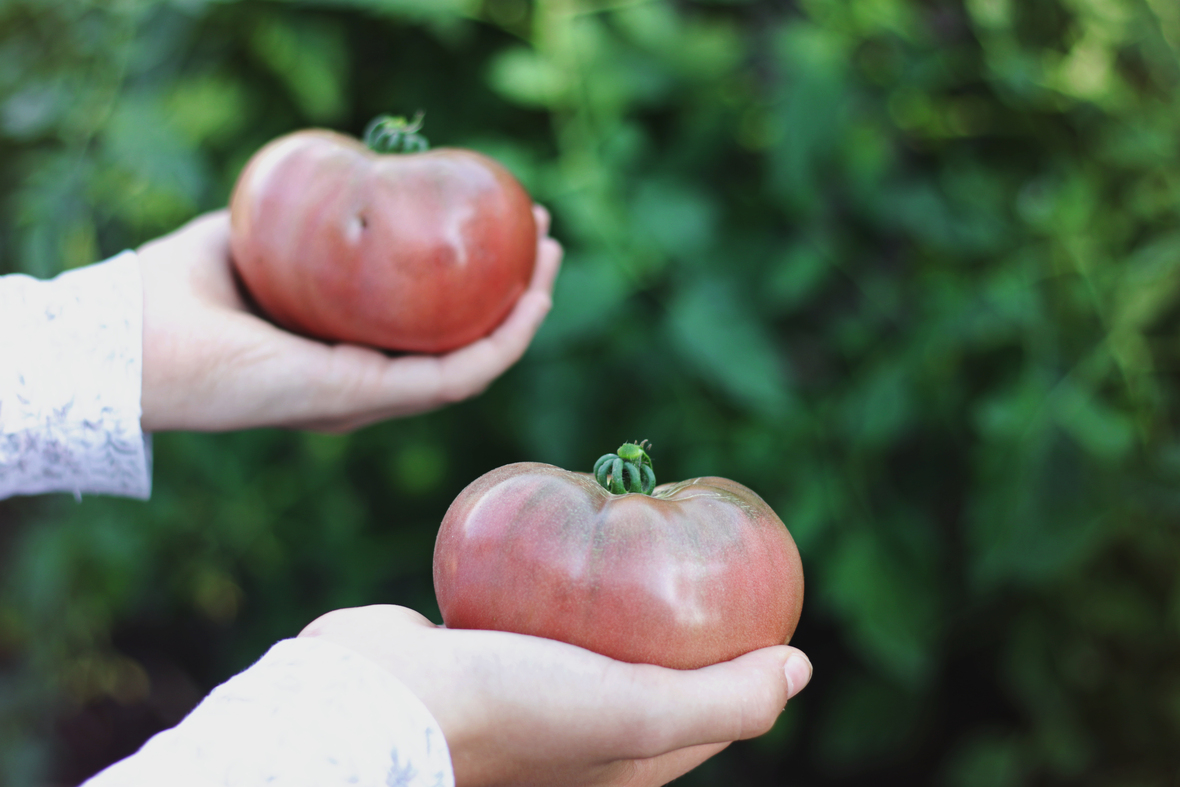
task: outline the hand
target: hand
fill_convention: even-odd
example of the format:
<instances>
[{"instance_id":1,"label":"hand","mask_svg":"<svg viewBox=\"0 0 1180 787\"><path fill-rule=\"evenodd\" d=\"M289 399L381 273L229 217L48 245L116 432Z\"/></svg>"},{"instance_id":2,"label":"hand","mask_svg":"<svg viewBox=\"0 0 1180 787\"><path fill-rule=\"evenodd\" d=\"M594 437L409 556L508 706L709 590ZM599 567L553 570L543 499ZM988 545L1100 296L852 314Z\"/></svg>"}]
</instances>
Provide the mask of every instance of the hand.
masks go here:
<instances>
[{"instance_id":1,"label":"hand","mask_svg":"<svg viewBox=\"0 0 1180 787\"><path fill-rule=\"evenodd\" d=\"M505 321L488 336L443 356L414 355L391 358L376 350L353 345L329 345L289 333L250 312L235 282L229 248L229 217L224 209L198 218L171 234L139 248L144 297L142 427L150 432L174 429L220 431L264 426L297 427L329 432L349 431L380 420L424 412L478 394L521 357L551 306L551 293L562 255L560 244L548 237L549 214L537 205L538 249L535 273L529 287Z\"/></svg>"},{"instance_id":2,"label":"hand","mask_svg":"<svg viewBox=\"0 0 1180 787\"><path fill-rule=\"evenodd\" d=\"M735 741L767 732L789 699L810 680L811 664L798 649L782 646L762 649L725 663L689 672L624 663L558 641L501 632L445 629L408 609L392 606L371 606L330 612L310 624L299 636L320 636L364 654L401 680L429 709L441 727L450 749L457 785L464 787L500 785L626 785L630 787L661 785L685 773Z\"/></svg>"}]
</instances>

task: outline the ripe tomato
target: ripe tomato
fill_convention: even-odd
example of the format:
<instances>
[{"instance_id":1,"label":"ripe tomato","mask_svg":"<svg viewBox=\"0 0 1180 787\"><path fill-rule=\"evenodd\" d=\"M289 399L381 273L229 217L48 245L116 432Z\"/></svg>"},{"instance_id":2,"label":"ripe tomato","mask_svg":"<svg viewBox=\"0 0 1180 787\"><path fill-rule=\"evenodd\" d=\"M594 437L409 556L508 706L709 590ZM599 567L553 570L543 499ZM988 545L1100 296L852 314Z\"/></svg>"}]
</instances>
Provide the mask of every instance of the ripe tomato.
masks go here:
<instances>
[{"instance_id":1,"label":"ripe tomato","mask_svg":"<svg viewBox=\"0 0 1180 787\"><path fill-rule=\"evenodd\" d=\"M503 320L527 287L535 261L536 230L530 197L506 169L487 157L469 150L449 149L407 153L376 153L356 139L326 130L304 130L271 141L250 160L237 181L231 200L231 254L247 290L270 318L288 329L324 340L365 344L391 350L433 353L449 351L486 335Z\"/></svg>"},{"instance_id":2,"label":"ripe tomato","mask_svg":"<svg viewBox=\"0 0 1180 787\"><path fill-rule=\"evenodd\" d=\"M537 463L518 463L495 469L470 484L449 507L438 534L434 559L434 584L443 619L447 627L503 630L565 641L623 661L689 669L728 660L755 649L788 642L795 629L802 607L803 577L798 551L786 527L759 495L735 481L710 476L656 487L650 492L611 493L594 476ZM626 474L607 471L608 484Z\"/></svg>"}]
</instances>

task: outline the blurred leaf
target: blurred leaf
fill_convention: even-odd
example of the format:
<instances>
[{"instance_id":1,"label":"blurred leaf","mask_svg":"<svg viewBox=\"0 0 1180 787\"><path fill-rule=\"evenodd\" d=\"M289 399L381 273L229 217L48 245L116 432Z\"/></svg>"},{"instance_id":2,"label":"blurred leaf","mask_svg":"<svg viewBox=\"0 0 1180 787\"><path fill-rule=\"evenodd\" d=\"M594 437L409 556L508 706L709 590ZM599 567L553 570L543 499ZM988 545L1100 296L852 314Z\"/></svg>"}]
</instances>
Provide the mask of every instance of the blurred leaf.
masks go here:
<instances>
[{"instance_id":1,"label":"blurred leaf","mask_svg":"<svg viewBox=\"0 0 1180 787\"><path fill-rule=\"evenodd\" d=\"M1121 267L1122 274L1112 324L1114 331L1132 331L1145 329L1174 306L1180 293L1180 234L1171 233L1155 239L1151 244L1136 251Z\"/></svg>"},{"instance_id":2,"label":"blurred leaf","mask_svg":"<svg viewBox=\"0 0 1180 787\"><path fill-rule=\"evenodd\" d=\"M866 379L853 389L851 398L843 404L845 427L852 444L884 444L897 440L915 415L911 391L912 381L908 379L905 368L892 364L880 364L865 375Z\"/></svg>"},{"instance_id":3,"label":"blurred leaf","mask_svg":"<svg viewBox=\"0 0 1180 787\"><path fill-rule=\"evenodd\" d=\"M819 732L819 757L826 770L837 775L852 773L868 764L877 765L903 758L908 744L912 745L920 715L920 707L913 697L886 682L859 675L842 680L835 695L821 712Z\"/></svg>"},{"instance_id":4,"label":"blurred leaf","mask_svg":"<svg viewBox=\"0 0 1180 787\"><path fill-rule=\"evenodd\" d=\"M1120 459L1133 447L1135 435L1132 422L1125 414L1105 405L1067 380L1060 383L1055 393L1052 407L1054 419L1093 456L1104 459Z\"/></svg>"},{"instance_id":5,"label":"blurred leaf","mask_svg":"<svg viewBox=\"0 0 1180 787\"><path fill-rule=\"evenodd\" d=\"M492 88L509 100L526 106L545 107L558 105L568 89L566 75L557 67L539 54L525 47L515 47L500 51L491 62L488 78Z\"/></svg>"},{"instance_id":6,"label":"blurred leaf","mask_svg":"<svg viewBox=\"0 0 1180 787\"><path fill-rule=\"evenodd\" d=\"M241 129L250 116L248 97L242 85L230 78L209 74L177 82L165 102L166 111L170 125L185 136L191 144L208 142L215 143L231 138Z\"/></svg>"},{"instance_id":7,"label":"blurred leaf","mask_svg":"<svg viewBox=\"0 0 1180 787\"><path fill-rule=\"evenodd\" d=\"M205 163L194 150L183 143L169 122L160 98L154 95L133 95L120 102L102 135L103 153L110 167L96 184L104 208L135 224L160 229L173 225L194 212L209 181Z\"/></svg>"},{"instance_id":8,"label":"blurred leaf","mask_svg":"<svg viewBox=\"0 0 1180 787\"><path fill-rule=\"evenodd\" d=\"M349 52L341 28L324 21L313 23L291 23L276 16L262 19L253 33L252 42L254 52L286 86L293 99L311 122L322 123L340 119L347 105L345 80L349 66Z\"/></svg>"},{"instance_id":9,"label":"blurred leaf","mask_svg":"<svg viewBox=\"0 0 1180 787\"><path fill-rule=\"evenodd\" d=\"M636 228L646 236L660 252L670 257L701 257L710 251L717 222L716 209L708 194L695 190L691 185L649 180L640 184L635 197L631 216Z\"/></svg>"},{"instance_id":10,"label":"blurred leaf","mask_svg":"<svg viewBox=\"0 0 1180 787\"><path fill-rule=\"evenodd\" d=\"M742 44L737 31L719 19L707 24L696 22L689 16L675 12L673 3L661 0L622 6L612 15L612 19L629 37L646 50L658 53L672 65L677 73L685 76L712 80L732 69L739 62Z\"/></svg>"},{"instance_id":11,"label":"blurred leaf","mask_svg":"<svg viewBox=\"0 0 1180 787\"><path fill-rule=\"evenodd\" d=\"M777 311L788 311L811 300L831 271L830 253L818 246L816 242L805 240L790 247L773 267L762 297Z\"/></svg>"},{"instance_id":12,"label":"blurred leaf","mask_svg":"<svg viewBox=\"0 0 1180 787\"><path fill-rule=\"evenodd\" d=\"M397 488L410 495L422 495L435 492L445 477L447 469L447 456L438 445L414 442L403 446L394 454L389 473L391 480Z\"/></svg>"},{"instance_id":13,"label":"blurred leaf","mask_svg":"<svg viewBox=\"0 0 1180 787\"><path fill-rule=\"evenodd\" d=\"M792 405L785 360L728 284L718 278L699 278L681 286L668 307L668 326L673 347L705 380L724 392L738 404L752 409L765 417L776 418L786 413Z\"/></svg>"},{"instance_id":14,"label":"blurred leaf","mask_svg":"<svg viewBox=\"0 0 1180 787\"><path fill-rule=\"evenodd\" d=\"M793 209L805 212L814 209L812 197L820 191L824 171L839 148L841 133L847 120L846 62L845 43L836 35L815 25L800 23L787 27L777 35L777 51L784 75L775 113L775 135L777 139L770 156L771 181Z\"/></svg>"},{"instance_id":15,"label":"blurred leaf","mask_svg":"<svg viewBox=\"0 0 1180 787\"><path fill-rule=\"evenodd\" d=\"M70 98L69 88L59 79L50 81L40 81L23 86L14 93L5 98L0 108L0 127L5 135L21 140L29 140L55 130L55 124L60 123Z\"/></svg>"},{"instance_id":16,"label":"blurred leaf","mask_svg":"<svg viewBox=\"0 0 1180 787\"><path fill-rule=\"evenodd\" d=\"M800 473L793 493L782 502L775 505L775 509L788 528L806 562L825 536L832 530L832 521L836 513L831 499L836 493L835 483L819 469L813 468L808 472Z\"/></svg>"},{"instance_id":17,"label":"blurred leaf","mask_svg":"<svg viewBox=\"0 0 1180 787\"><path fill-rule=\"evenodd\" d=\"M1018 704L1038 717L1037 734L1030 741L1030 747L1048 768L1060 777L1076 779L1090 768L1095 748L1084 731L1079 728L1075 711L1069 698L1056 678L1056 671L1051 661L1051 634L1030 615L1016 625L1008 642L1005 667L1009 693Z\"/></svg>"},{"instance_id":18,"label":"blurred leaf","mask_svg":"<svg viewBox=\"0 0 1180 787\"><path fill-rule=\"evenodd\" d=\"M625 306L625 302L632 289L613 260L599 256L583 257L572 255L563 262L562 272L557 281L554 294L554 308L541 328L534 345L537 350L557 350L577 341L609 335Z\"/></svg>"},{"instance_id":19,"label":"blurred leaf","mask_svg":"<svg viewBox=\"0 0 1180 787\"><path fill-rule=\"evenodd\" d=\"M479 5L479 0L318 0L318 5L331 5L354 8L369 13L377 13L414 20L424 20L438 22L444 22L473 15ZM307 0L284 0L291 3L302 3Z\"/></svg>"},{"instance_id":20,"label":"blurred leaf","mask_svg":"<svg viewBox=\"0 0 1180 787\"><path fill-rule=\"evenodd\" d=\"M964 741L950 756L944 771L943 783L950 787L1019 787L1027 782L1021 749L1018 741L1012 737L994 733L979 733Z\"/></svg>"},{"instance_id":21,"label":"blurred leaf","mask_svg":"<svg viewBox=\"0 0 1180 787\"><path fill-rule=\"evenodd\" d=\"M19 240L20 270L34 276L48 278L68 267L95 261L77 258L78 253L93 253L95 249L69 243L70 239L86 237L85 228L93 226L93 213L84 199L94 170L91 157L76 151L64 151L28 157L29 173L16 195L15 210L20 233Z\"/></svg>"},{"instance_id":22,"label":"blurred leaf","mask_svg":"<svg viewBox=\"0 0 1180 787\"><path fill-rule=\"evenodd\" d=\"M1016 440L998 442L982 453L980 467L984 483L970 504L968 513L973 579L981 589L1008 581L1047 583L1089 555L1102 537L1106 512L1093 510L1076 491L1095 481L1083 477L1078 458L1068 452L1055 430L1038 421Z\"/></svg>"},{"instance_id":23,"label":"blurred leaf","mask_svg":"<svg viewBox=\"0 0 1180 787\"><path fill-rule=\"evenodd\" d=\"M844 619L856 647L873 663L878 664L895 678L909 685L919 685L929 679L941 633L939 600L937 595L926 592L932 578L918 565L908 564L896 553L891 553L871 531L859 530L844 535L826 558L820 593L821 598Z\"/></svg>"}]
</instances>

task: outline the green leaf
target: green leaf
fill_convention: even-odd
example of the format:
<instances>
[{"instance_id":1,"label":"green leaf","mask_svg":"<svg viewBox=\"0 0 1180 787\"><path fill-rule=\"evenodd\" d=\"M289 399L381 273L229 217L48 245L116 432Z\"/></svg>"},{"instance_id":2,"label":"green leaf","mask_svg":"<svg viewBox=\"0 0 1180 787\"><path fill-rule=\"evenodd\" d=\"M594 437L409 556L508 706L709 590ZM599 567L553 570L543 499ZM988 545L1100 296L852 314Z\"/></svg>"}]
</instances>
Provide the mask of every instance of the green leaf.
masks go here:
<instances>
[{"instance_id":1,"label":"green leaf","mask_svg":"<svg viewBox=\"0 0 1180 787\"><path fill-rule=\"evenodd\" d=\"M1107 460L1118 460L1124 458L1136 443L1134 425L1130 416L1107 405L1096 398L1093 394L1067 380L1059 384L1054 394L1051 407L1054 420L1066 430L1092 456Z\"/></svg>"},{"instance_id":2,"label":"green leaf","mask_svg":"<svg viewBox=\"0 0 1180 787\"><path fill-rule=\"evenodd\" d=\"M845 429L851 442L855 445L885 445L899 439L915 417L916 413L912 389L914 382L906 368L892 358L890 363L879 363L856 382L842 408Z\"/></svg>"},{"instance_id":3,"label":"green leaf","mask_svg":"<svg viewBox=\"0 0 1180 787\"><path fill-rule=\"evenodd\" d=\"M727 395L736 403L766 418L777 419L792 408L792 396L788 381L787 360L751 314L748 303L740 301L732 286L720 279L701 278L680 288L668 307L667 327L672 345L683 359L706 381Z\"/></svg>"},{"instance_id":4,"label":"green leaf","mask_svg":"<svg viewBox=\"0 0 1180 787\"><path fill-rule=\"evenodd\" d=\"M848 120L847 61L846 42L832 32L811 24L795 23L778 34L776 48L782 76L779 81L780 93L777 97L772 136L776 141L770 152L770 181L791 208L806 214L816 208L815 199L822 189L824 173L840 149L843 132Z\"/></svg>"},{"instance_id":5,"label":"green leaf","mask_svg":"<svg viewBox=\"0 0 1180 787\"><path fill-rule=\"evenodd\" d=\"M915 738L921 716L921 706L914 696L881 679L858 674L842 677L836 685L834 693L819 712L818 735L818 756L826 771L838 775L853 773L870 764L876 765L902 759L908 743Z\"/></svg>"},{"instance_id":6,"label":"green leaf","mask_svg":"<svg viewBox=\"0 0 1180 787\"><path fill-rule=\"evenodd\" d=\"M613 331L625 301L632 291L632 287L623 276L618 266L610 259L601 255L588 256L572 254L563 264L563 269L556 283L553 299L554 309L543 324L533 345L539 351L551 351L567 347L572 343L607 335Z\"/></svg>"},{"instance_id":7,"label":"green leaf","mask_svg":"<svg viewBox=\"0 0 1180 787\"><path fill-rule=\"evenodd\" d=\"M816 241L803 240L790 246L780 257L772 268L764 289L763 298L775 312L789 312L811 300L822 286L831 272L831 254Z\"/></svg>"},{"instance_id":8,"label":"green leaf","mask_svg":"<svg viewBox=\"0 0 1180 787\"><path fill-rule=\"evenodd\" d=\"M978 487L967 508L970 573L975 590L989 590L1005 584L1040 585L1053 581L1078 564L1097 548L1107 528L1111 509L1093 507L1089 494L1099 491L1104 470L1089 471L1072 442L1066 441L1050 421L1039 417L1026 428L1012 433L1012 438L981 447L977 461ZM1024 419L996 419L994 426L1007 430L1018 426Z\"/></svg>"},{"instance_id":9,"label":"green leaf","mask_svg":"<svg viewBox=\"0 0 1180 787\"><path fill-rule=\"evenodd\" d=\"M566 75L546 58L529 48L518 46L498 51L489 64L488 79L492 88L505 98L524 106L535 107L555 107L560 104L568 88Z\"/></svg>"},{"instance_id":10,"label":"green leaf","mask_svg":"<svg viewBox=\"0 0 1180 787\"><path fill-rule=\"evenodd\" d=\"M106 168L96 186L96 200L104 209L138 225L161 231L191 215L200 203L210 182L205 162L193 148L187 145L170 121L161 96L148 93L127 95L118 105L102 134L102 151Z\"/></svg>"},{"instance_id":11,"label":"green leaf","mask_svg":"<svg viewBox=\"0 0 1180 787\"><path fill-rule=\"evenodd\" d=\"M13 139L25 141L50 133L62 122L70 106L71 90L64 80L59 78L50 80L37 80L25 85L5 98L0 105L0 132Z\"/></svg>"},{"instance_id":12,"label":"green leaf","mask_svg":"<svg viewBox=\"0 0 1180 787\"><path fill-rule=\"evenodd\" d=\"M30 173L16 192L17 244L20 271L41 278L49 278L65 270L97 262L105 253L113 253L119 249L100 250L98 242L96 213L88 199L100 169L90 154L74 150L63 150L29 157L26 162L32 165Z\"/></svg>"},{"instance_id":13,"label":"green leaf","mask_svg":"<svg viewBox=\"0 0 1180 787\"><path fill-rule=\"evenodd\" d=\"M688 184L653 179L642 182L636 192L631 212L632 222L637 231L665 256L683 258L700 258L710 251L717 223L716 206L709 194Z\"/></svg>"},{"instance_id":14,"label":"green leaf","mask_svg":"<svg viewBox=\"0 0 1180 787\"><path fill-rule=\"evenodd\" d=\"M1019 787L1027 783L1026 755L1016 734L984 733L972 734L952 751L944 768L944 783L949 787Z\"/></svg>"},{"instance_id":15,"label":"green leaf","mask_svg":"<svg viewBox=\"0 0 1180 787\"><path fill-rule=\"evenodd\" d=\"M472 17L479 8L480 0L319 0L318 5L329 5L420 21L444 22L456 19ZM305 0L286 0L286 2L302 2Z\"/></svg>"},{"instance_id":16,"label":"green leaf","mask_svg":"<svg viewBox=\"0 0 1180 787\"><path fill-rule=\"evenodd\" d=\"M446 476L447 468L447 457L443 449L435 443L411 442L398 449L394 454L389 470L390 480L400 489L409 495L418 496L429 494L436 491Z\"/></svg>"},{"instance_id":17,"label":"green leaf","mask_svg":"<svg viewBox=\"0 0 1180 787\"><path fill-rule=\"evenodd\" d=\"M786 496L774 508L789 530L801 553L805 555L817 548L830 532L835 513L830 498L832 491L832 481L814 469L800 474L793 487L792 494Z\"/></svg>"},{"instance_id":18,"label":"green leaf","mask_svg":"<svg viewBox=\"0 0 1180 787\"><path fill-rule=\"evenodd\" d=\"M1135 251L1119 268L1121 274L1115 295L1115 311L1111 321L1112 332L1139 331L1150 328L1154 322L1171 311L1180 297L1180 233L1172 232L1159 236Z\"/></svg>"},{"instance_id":19,"label":"green leaf","mask_svg":"<svg viewBox=\"0 0 1180 787\"><path fill-rule=\"evenodd\" d=\"M213 74L204 74L194 78L178 80L164 101L164 111L167 115L170 126L184 135L190 144L217 143L234 137L250 119L251 109L249 98L243 85L231 78Z\"/></svg>"},{"instance_id":20,"label":"green leaf","mask_svg":"<svg viewBox=\"0 0 1180 787\"><path fill-rule=\"evenodd\" d=\"M349 52L343 32L338 26L325 21L310 23L288 21L278 17L262 18L250 39L254 53L286 86L292 98L310 121L321 124L342 118L348 104L346 77L349 69Z\"/></svg>"},{"instance_id":21,"label":"green leaf","mask_svg":"<svg viewBox=\"0 0 1180 787\"><path fill-rule=\"evenodd\" d=\"M823 603L838 614L855 646L870 663L906 684L919 685L931 679L942 631L940 602L936 579L926 567L905 559L903 553L887 548L883 540L872 531L860 529L843 535L823 561L820 592Z\"/></svg>"}]
</instances>

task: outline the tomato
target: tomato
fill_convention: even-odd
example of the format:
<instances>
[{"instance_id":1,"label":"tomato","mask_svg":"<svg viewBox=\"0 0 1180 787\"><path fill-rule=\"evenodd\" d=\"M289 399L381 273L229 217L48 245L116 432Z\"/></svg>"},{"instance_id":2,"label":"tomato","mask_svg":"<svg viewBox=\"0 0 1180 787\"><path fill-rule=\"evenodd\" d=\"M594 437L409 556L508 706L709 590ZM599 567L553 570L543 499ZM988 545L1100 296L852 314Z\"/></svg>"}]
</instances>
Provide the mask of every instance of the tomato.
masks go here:
<instances>
[{"instance_id":1,"label":"tomato","mask_svg":"<svg viewBox=\"0 0 1180 787\"><path fill-rule=\"evenodd\" d=\"M351 137L325 130L304 130L275 139L253 156L238 179L231 200L231 252L241 280L262 311L278 324L305 335L334 342L359 343L392 350L432 353L446 352L484 336L502 321L529 284L535 259L536 231L531 199L514 177L495 161L474 151L444 148L426 152L378 153Z\"/></svg>"},{"instance_id":2,"label":"tomato","mask_svg":"<svg viewBox=\"0 0 1180 787\"><path fill-rule=\"evenodd\" d=\"M656 487L636 460L628 472L609 467L617 457L609 456L597 476L619 490L628 475L638 481L620 493L610 492L595 476L537 463L516 463L493 470L470 484L449 507L438 533L434 558L434 584L444 623L450 628L499 630L557 639L624 661L690 669L728 660L755 649L789 642L802 611L803 577L799 553L785 525L756 493L732 480L708 476Z\"/></svg>"}]
</instances>

